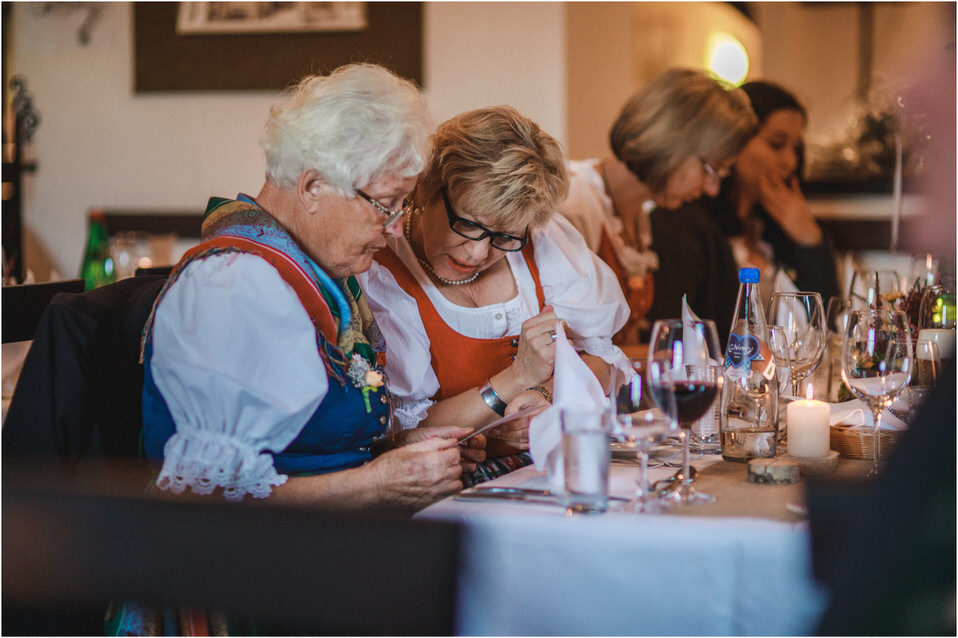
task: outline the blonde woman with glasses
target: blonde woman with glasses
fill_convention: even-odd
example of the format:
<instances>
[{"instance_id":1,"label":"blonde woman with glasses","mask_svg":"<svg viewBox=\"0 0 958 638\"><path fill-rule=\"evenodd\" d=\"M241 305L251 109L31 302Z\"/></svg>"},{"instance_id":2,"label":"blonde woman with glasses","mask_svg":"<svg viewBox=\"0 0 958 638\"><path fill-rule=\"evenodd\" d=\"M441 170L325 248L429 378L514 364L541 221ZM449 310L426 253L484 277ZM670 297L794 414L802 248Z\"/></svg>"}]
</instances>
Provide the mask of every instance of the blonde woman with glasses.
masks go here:
<instances>
[{"instance_id":1,"label":"blonde woman with glasses","mask_svg":"<svg viewBox=\"0 0 958 638\"><path fill-rule=\"evenodd\" d=\"M451 423L478 428L522 407L547 406L551 396L557 322L561 319L574 346L603 382L612 362L622 362L623 355L611 342L611 336L624 324L628 311L612 271L588 249L581 236L568 221L555 213L568 188L564 156L556 140L512 108L503 106L466 112L440 125L433 137L432 158L411 196L414 212L407 217L402 236L388 238L388 247L377 254L372 268L359 280L389 347L386 369L396 401L397 427L420 430ZM488 432L488 460L463 480L467 486L529 464L527 418Z\"/></svg>"},{"instance_id":2,"label":"blonde woman with glasses","mask_svg":"<svg viewBox=\"0 0 958 638\"><path fill-rule=\"evenodd\" d=\"M744 93L700 71L673 68L657 76L628 99L610 130L610 145L614 157L569 162L570 194L559 210L583 234L589 247L613 268L630 306L630 319L615 341L621 344L637 344L640 325L653 300L658 259L654 251L649 215L655 209L674 209L703 196L717 196L722 179L729 174L736 157L757 129L757 122Z\"/></svg>"}]
</instances>

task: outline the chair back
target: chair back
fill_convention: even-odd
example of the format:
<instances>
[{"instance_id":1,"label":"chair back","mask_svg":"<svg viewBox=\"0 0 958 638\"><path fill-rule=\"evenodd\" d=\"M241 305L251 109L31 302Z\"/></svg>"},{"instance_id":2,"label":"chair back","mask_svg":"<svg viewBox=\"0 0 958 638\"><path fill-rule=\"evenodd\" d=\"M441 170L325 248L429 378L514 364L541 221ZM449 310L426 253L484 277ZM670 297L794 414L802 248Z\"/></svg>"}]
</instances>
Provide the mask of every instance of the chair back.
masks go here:
<instances>
[{"instance_id":1,"label":"chair back","mask_svg":"<svg viewBox=\"0 0 958 638\"><path fill-rule=\"evenodd\" d=\"M71 610L76 623L89 616L79 613L114 600L215 609L240 621L254 621L258 635L453 635L460 527L450 522L409 520L408 513L343 511L300 506L230 504L220 499L191 502L155 497L119 487L137 482L104 474L88 485L85 471L69 482L55 480L56 475L30 466L3 463L3 563L4 635L47 633L87 634L102 631L102 612L99 626L44 626L47 618L62 618Z\"/></svg>"},{"instance_id":2,"label":"chair back","mask_svg":"<svg viewBox=\"0 0 958 638\"><path fill-rule=\"evenodd\" d=\"M160 276L144 276L127 279L83 293L55 296L44 312L19 377L2 431L2 452L4 460L11 458L53 457L73 464L86 457L135 458L139 452L143 371L139 361L140 339L144 325L165 278Z\"/></svg>"},{"instance_id":3,"label":"chair back","mask_svg":"<svg viewBox=\"0 0 958 638\"><path fill-rule=\"evenodd\" d=\"M60 281L41 283L6 286L2 288L2 343L32 340L35 334L44 311L55 295L62 293L80 293L84 291L84 281L79 278Z\"/></svg>"}]
</instances>

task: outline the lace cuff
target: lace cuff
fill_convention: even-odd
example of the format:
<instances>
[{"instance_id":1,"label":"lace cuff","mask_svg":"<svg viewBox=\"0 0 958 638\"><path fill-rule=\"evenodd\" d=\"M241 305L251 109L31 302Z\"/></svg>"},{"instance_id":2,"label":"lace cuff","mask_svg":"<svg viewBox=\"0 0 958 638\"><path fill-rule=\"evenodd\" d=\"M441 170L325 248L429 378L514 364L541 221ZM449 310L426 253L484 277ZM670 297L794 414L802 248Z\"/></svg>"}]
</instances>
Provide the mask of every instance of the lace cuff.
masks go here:
<instances>
[{"instance_id":1,"label":"lace cuff","mask_svg":"<svg viewBox=\"0 0 958 638\"><path fill-rule=\"evenodd\" d=\"M164 463L156 482L158 488L180 494L188 487L196 494L209 495L217 488L223 488L224 497L229 501L241 501L247 493L254 498L265 498L271 495L272 487L286 483L288 476L277 474L270 455L221 433L214 433L198 430L175 432L164 446Z\"/></svg>"},{"instance_id":2,"label":"lace cuff","mask_svg":"<svg viewBox=\"0 0 958 638\"><path fill-rule=\"evenodd\" d=\"M629 365L628 359L621 350L621 349L614 345L608 337L588 337L578 339L574 345L586 353L601 358L607 363L614 365L624 370L629 370Z\"/></svg>"},{"instance_id":3,"label":"lace cuff","mask_svg":"<svg viewBox=\"0 0 958 638\"><path fill-rule=\"evenodd\" d=\"M394 414L394 425L395 429L402 430L416 428L422 420L426 418L426 411L434 402L428 399L408 400L396 398Z\"/></svg>"}]
</instances>

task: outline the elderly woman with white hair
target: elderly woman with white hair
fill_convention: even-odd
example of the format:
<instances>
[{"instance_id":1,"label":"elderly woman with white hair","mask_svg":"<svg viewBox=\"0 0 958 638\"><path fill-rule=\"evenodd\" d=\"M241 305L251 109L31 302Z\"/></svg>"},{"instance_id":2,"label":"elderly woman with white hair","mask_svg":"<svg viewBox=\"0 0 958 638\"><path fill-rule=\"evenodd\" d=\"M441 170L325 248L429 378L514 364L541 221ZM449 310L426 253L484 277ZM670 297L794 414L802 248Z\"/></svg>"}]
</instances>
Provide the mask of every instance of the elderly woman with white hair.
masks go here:
<instances>
[{"instance_id":1,"label":"elderly woman with white hair","mask_svg":"<svg viewBox=\"0 0 958 638\"><path fill-rule=\"evenodd\" d=\"M386 236L401 234L402 205L428 160L428 120L423 100L414 86L376 65L346 65L327 76L306 77L293 91L286 104L273 109L263 144L268 162L266 182L255 197L241 194L234 199L211 198L203 224L202 241L176 265L156 304L144 336L145 381L143 395L144 445L148 457L159 468L156 487L176 493L219 494L232 501L248 496L349 507L382 505L420 507L461 489L460 475L485 457L483 450L456 447L456 440L472 430L455 426L387 435L390 416L390 392L380 368L385 345L353 275L369 269L374 254L386 245Z\"/></svg>"}]
</instances>

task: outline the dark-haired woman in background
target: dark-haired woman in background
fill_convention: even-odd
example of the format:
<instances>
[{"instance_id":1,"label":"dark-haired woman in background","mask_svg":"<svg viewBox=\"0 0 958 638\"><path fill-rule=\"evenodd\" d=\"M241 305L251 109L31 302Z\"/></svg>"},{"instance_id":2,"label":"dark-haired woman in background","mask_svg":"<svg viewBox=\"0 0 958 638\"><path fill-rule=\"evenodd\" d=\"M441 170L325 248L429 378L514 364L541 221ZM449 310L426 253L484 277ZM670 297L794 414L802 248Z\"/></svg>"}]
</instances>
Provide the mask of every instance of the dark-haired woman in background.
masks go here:
<instances>
[{"instance_id":1,"label":"dark-haired woman in background","mask_svg":"<svg viewBox=\"0 0 958 638\"><path fill-rule=\"evenodd\" d=\"M737 289L736 268L748 265L761 268L763 296L767 299L775 289L784 289L794 285L798 289L820 292L824 300L839 293L833 244L812 215L801 189L806 111L794 96L777 85L756 80L740 87L747 94L760 125L759 130L737 157L731 173L722 183L720 192L715 199L703 198L676 211L657 210L650 214L654 249L659 257L661 271L670 273L671 286L658 290L648 319L679 316L682 295L687 293L691 307L705 316L714 314L721 333L726 334Z\"/></svg>"},{"instance_id":2,"label":"dark-haired woman in background","mask_svg":"<svg viewBox=\"0 0 958 638\"><path fill-rule=\"evenodd\" d=\"M712 205L720 223L729 239L737 262L762 268L764 275L781 267L800 290L818 291L824 299L839 294L833 244L815 220L801 189L801 177L804 160L803 134L807 121L806 110L791 93L772 83L757 81L742 85L760 122L760 130L739 155L732 173ZM770 277L763 276L763 281L771 281Z\"/></svg>"}]
</instances>

